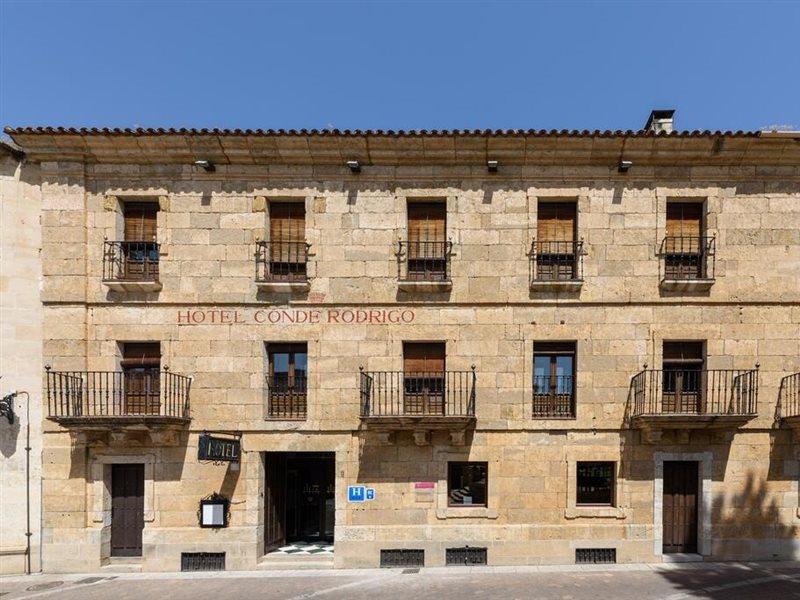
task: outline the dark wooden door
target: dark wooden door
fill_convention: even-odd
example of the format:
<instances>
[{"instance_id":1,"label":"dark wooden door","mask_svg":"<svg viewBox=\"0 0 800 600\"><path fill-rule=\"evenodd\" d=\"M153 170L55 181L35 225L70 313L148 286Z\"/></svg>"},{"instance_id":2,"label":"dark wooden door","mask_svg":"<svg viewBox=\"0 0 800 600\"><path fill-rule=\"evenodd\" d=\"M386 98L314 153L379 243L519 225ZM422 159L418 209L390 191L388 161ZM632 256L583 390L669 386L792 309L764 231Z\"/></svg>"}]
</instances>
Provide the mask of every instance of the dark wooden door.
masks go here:
<instances>
[{"instance_id":1,"label":"dark wooden door","mask_svg":"<svg viewBox=\"0 0 800 600\"><path fill-rule=\"evenodd\" d=\"M286 481L287 477L286 468L286 454L269 452L265 454L265 467L266 481L264 506L265 504L265 553L285 544L286 538Z\"/></svg>"},{"instance_id":2,"label":"dark wooden door","mask_svg":"<svg viewBox=\"0 0 800 600\"><path fill-rule=\"evenodd\" d=\"M662 412L667 413L705 413L704 406L705 377L703 372L704 362L704 342L678 341L664 341L663 346L663 373L662 396Z\"/></svg>"},{"instance_id":3,"label":"dark wooden door","mask_svg":"<svg viewBox=\"0 0 800 600\"><path fill-rule=\"evenodd\" d=\"M668 553L697 553L698 518L698 463L689 461L669 461L664 463L663 494L663 552Z\"/></svg>"},{"instance_id":4,"label":"dark wooden door","mask_svg":"<svg viewBox=\"0 0 800 600\"><path fill-rule=\"evenodd\" d=\"M403 344L404 364L404 414L411 415L445 415L445 360L446 352L444 342L407 342Z\"/></svg>"},{"instance_id":5,"label":"dark wooden door","mask_svg":"<svg viewBox=\"0 0 800 600\"><path fill-rule=\"evenodd\" d=\"M121 361L124 395L123 413L129 415L158 415L160 411L160 342L126 342L123 346L123 357Z\"/></svg>"},{"instance_id":6,"label":"dark wooden door","mask_svg":"<svg viewBox=\"0 0 800 600\"><path fill-rule=\"evenodd\" d=\"M142 556L142 533L144 526L144 464L113 464L112 469L112 481L111 556Z\"/></svg>"}]
</instances>

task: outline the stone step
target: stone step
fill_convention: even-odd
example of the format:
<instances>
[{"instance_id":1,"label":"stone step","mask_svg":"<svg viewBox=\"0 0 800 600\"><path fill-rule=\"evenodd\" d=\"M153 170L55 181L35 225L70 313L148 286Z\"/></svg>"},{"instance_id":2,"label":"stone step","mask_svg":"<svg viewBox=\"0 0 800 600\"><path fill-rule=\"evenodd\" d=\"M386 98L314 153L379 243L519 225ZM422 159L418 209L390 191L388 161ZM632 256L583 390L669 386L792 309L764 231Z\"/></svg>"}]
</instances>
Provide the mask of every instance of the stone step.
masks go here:
<instances>
[{"instance_id":1,"label":"stone step","mask_svg":"<svg viewBox=\"0 0 800 600\"><path fill-rule=\"evenodd\" d=\"M140 558L111 558L109 563L101 567L101 572L112 573L137 573L142 572L142 563Z\"/></svg>"},{"instance_id":2,"label":"stone step","mask_svg":"<svg viewBox=\"0 0 800 600\"><path fill-rule=\"evenodd\" d=\"M305 569L332 569L334 565L334 560L332 555L321 556L317 555L304 555L275 553L271 553L262 557L257 564L257 570L267 570L280 569L284 570Z\"/></svg>"}]
</instances>

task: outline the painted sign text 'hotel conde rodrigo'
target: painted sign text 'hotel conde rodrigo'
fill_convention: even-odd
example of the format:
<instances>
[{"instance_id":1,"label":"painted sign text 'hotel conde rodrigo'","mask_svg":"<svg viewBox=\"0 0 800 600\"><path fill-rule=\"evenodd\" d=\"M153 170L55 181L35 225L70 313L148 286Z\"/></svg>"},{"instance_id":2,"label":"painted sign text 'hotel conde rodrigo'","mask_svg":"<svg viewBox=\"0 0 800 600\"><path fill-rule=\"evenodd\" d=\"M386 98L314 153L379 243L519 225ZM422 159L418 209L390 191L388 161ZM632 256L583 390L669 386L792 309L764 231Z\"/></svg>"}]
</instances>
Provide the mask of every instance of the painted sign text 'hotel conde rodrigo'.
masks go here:
<instances>
[{"instance_id":1,"label":"painted sign text 'hotel conde rodrigo'","mask_svg":"<svg viewBox=\"0 0 800 600\"><path fill-rule=\"evenodd\" d=\"M177 311L177 324L182 325L270 324L275 325L308 324L404 324L415 322L415 311L407 309L330 309L261 309L244 311L236 309L186 309Z\"/></svg>"}]
</instances>

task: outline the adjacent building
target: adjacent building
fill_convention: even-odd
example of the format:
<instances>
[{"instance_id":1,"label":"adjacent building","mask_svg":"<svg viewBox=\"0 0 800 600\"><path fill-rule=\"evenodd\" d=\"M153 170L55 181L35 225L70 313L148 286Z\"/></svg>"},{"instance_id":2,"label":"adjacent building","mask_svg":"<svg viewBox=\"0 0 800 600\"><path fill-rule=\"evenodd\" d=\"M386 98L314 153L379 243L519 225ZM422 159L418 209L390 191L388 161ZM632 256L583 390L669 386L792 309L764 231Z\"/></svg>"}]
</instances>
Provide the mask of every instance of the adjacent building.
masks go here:
<instances>
[{"instance_id":1,"label":"adjacent building","mask_svg":"<svg viewBox=\"0 0 800 600\"><path fill-rule=\"evenodd\" d=\"M41 251L40 202L41 188L37 165L25 162L22 150L11 143L0 140L0 574L13 574L38 571L40 563L40 525L42 413L41 376L42 352L42 306L40 300L40 289L42 278Z\"/></svg>"},{"instance_id":2,"label":"adjacent building","mask_svg":"<svg viewBox=\"0 0 800 600\"><path fill-rule=\"evenodd\" d=\"M41 207L42 306L44 311L42 516L43 568L47 571L88 571L107 565L151 571L202 568L251 569L314 564L348 567L800 558L799 462L800 373L800 132L673 132L671 111L656 111L641 131L324 131L14 128L6 131L24 151Z\"/></svg>"}]
</instances>

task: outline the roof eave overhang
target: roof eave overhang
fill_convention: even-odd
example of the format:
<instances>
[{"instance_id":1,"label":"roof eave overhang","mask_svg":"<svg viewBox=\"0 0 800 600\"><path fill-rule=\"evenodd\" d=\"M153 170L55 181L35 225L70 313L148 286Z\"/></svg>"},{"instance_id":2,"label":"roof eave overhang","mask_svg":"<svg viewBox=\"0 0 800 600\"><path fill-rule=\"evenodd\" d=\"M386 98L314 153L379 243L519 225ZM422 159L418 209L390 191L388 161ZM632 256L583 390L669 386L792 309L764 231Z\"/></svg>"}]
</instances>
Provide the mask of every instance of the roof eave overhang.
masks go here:
<instances>
[{"instance_id":1,"label":"roof eave overhang","mask_svg":"<svg viewBox=\"0 0 800 600\"><path fill-rule=\"evenodd\" d=\"M654 134L645 132L535 131L445 131L393 132L389 131L341 132L318 131L162 130L73 130L49 128L6 128L7 132L32 161L75 161L91 163L148 164L190 164L196 160L209 160L219 165L301 164L316 165L343 165L346 160L357 160L366 165L485 165L487 160L497 160L503 165L615 165L622 159L632 161L636 165L689 165L800 164L800 132L782 132L778 135L755 132L677 132L669 134Z\"/></svg>"}]
</instances>

